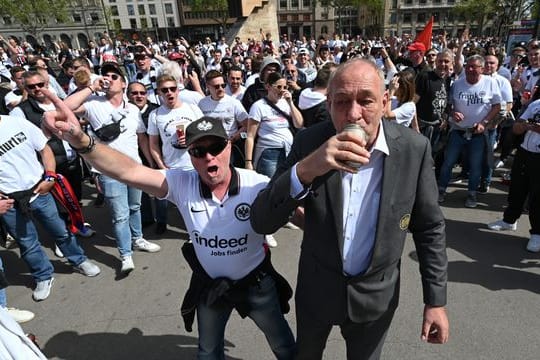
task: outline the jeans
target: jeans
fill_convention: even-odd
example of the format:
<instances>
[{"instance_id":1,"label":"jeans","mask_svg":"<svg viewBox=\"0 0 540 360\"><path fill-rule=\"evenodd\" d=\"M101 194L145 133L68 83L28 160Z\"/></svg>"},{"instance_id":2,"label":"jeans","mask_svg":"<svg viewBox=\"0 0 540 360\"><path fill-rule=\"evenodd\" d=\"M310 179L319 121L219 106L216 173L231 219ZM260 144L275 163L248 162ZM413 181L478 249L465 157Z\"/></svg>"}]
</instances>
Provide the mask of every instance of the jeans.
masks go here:
<instances>
[{"instance_id":1,"label":"jeans","mask_svg":"<svg viewBox=\"0 0 540 360\"><path fill-rule=\"evenodd\" d=\"M467 157L469 168L469 173L468 190L476 192L479 185L482 171L482 165L485 149L485 138L483 134L475 135L474 134L470 140L465 139L461 131L454 130L450 132L448 143L446 149L444 162L441 168L441 171L439 179L439 191L445 191L450 180L452 173L453 166L458 160L463 148L465 147L467 151Z\"/></svg>"},{"instance_id":2,"label":"jeans","mask_svg":"<svg viewBox=\"0 0 540 360\"><path fill-rule=\"evenodd\" d=\"M39 241L38 233L32 218L24 214L16 208L12 208L3 215L5 223L9 233L13 234L15 239L19 245L21 256L27 264L33 277L37 281L41 281L51 279L54 269L47 256L43 250ZM45 194L37 197L30 205L33 218L38 220L53 239L64 255L72 265L77 266L87 259L77 241L76 237L67 230L65 222L60 218L55 202L51 194Z\"/></svg>"},{"instance_id":3,"label":"jeans","mask_svg":"<svg viewBox=\"0 0 540 360\"><path fill-rule=\"evenodd\" d=\"M113 231L117 242L117 246L121 257L131 256L132 252L132 241L142 238L142 229L140 208L142 191L127 185L100 173L98 179L106 201L111 210L112 216Z\"/></svg>"},{"instance_id":4,"label":"jeans","mask_svg":"<svg viewBox=\"0 0 540 360\"><path fill-rule=\"evenodd\" d=\"M482 169L482 174L481 179L488 185L490 185L493 172L494 165L492 159L486 154L484 157ZM496 142L497 136L496 129L487 129L487 134L488 146L490 147L489 151L493 152L493 148Z\"/></svg>"},{"instance_id":5,"label":"jeans","mask_svg":"<svg viewBox=\"0 0 540 360\"><path fill-rule=\"evenodd\" d=\"M274 280L271 276L267 275L258 284L249 288L247 300L251 306L251 310L248 315L263 332L273 352L277 359L293 359L296 348L293 334L281 311ZM224 337L225 327L233 308L226 306L208 306L201 302L197 308L197 316L199 336L199 344L198 359L225 359L224 350Z\"/></svg>"},{"instance_id":6,"label":"jeans","mask_svg":"<svg viewBox=\"0 0 540 360\"><path fill-rule=\"evenodd\" d=\"M154 218L152 207L152 201L151 197L147 194L143 192L141 199L141 217L142 223L152 223L155 221L159 223L167 223L167 217L168 201L155 198L154 201L156 217Z\"/></svg>"},{"instance_id":7,"label":"jeans","mask_svg":"<svg viewBox=\"0 0 540 360\"><path fill-rule=\"evenodd\" d=\"M4 287L0 289L0 307L7 308L7 301L6 288ZM4 271L3 264L1 258L0 259L0 271L2 272Z\"/></svg>"},{"instance_id":8,"label":"jeans","mask_svg":"<svg viewBox=\"0 0 540 360\"><path fill-rule=\"evenodd\" d=\"M274 174L278 166L285 161L286 156L285 153L285 149L281 148L266 148L261 154L257 162L256 171L261 174L265 175L271 178Z\"/></svg>"}]
</instances>

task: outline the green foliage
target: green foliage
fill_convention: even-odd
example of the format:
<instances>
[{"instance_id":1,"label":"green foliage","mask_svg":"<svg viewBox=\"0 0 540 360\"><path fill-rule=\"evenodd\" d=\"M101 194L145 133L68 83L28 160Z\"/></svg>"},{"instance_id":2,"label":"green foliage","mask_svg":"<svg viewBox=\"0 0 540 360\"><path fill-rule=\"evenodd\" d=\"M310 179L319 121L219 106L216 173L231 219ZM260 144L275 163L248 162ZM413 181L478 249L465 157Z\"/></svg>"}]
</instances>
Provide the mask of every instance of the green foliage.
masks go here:
<instances>
[{"instance_id":1,"label":"green foliage","mask_svg":"<svg viewBox=\"0 0 540 360\"><path fill-rule=\"evenodd\" d=\"M21 27L25 31L37 37L49 24L53 24L57 21L61 23L67 23L71 21L70 15L68 9L70 4L70 0L0 0L0 14L3 16L11 16Z\"/></svg>"},{"instance_id":2,"label":"green foliage","mask_svg":"<svg viewBox=\"0 0 540 360\"><path fill-rule=\"evenodd\" d=\"M226 29L229 9L228 0L190 0L189 3L192 11L197 12L203 12L207 14L209 18L213 19L215 21Z\"/></svg>"}]
</instances>

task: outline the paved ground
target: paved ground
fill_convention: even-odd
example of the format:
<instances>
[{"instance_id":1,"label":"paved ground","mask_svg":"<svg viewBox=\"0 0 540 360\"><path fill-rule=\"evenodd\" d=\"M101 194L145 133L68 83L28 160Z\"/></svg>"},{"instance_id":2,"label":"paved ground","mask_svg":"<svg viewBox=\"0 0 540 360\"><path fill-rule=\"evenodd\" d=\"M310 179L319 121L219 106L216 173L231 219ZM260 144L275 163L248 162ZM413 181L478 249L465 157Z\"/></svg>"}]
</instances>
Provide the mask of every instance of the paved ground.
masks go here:
<instances>
[{"instance_id":1,"label":"paved ground","mask_svg":"<svg viewBox=\"0 0 540 360\"><path fill-rule=\"evenodd\" d=\"M26 331L35 333L48 358L77 360L96 359L191 359L196 357L197 332L186 333L178 310L191 273L179 252L186 235L179 227L175 208L170 209L171 226L164 237L156 239L151 228L145 231L148 239L156 240L164 249L156 254L135 253L136 270L126 278L118 277L119 260L111 235L109 210L90 206L91 194L85 200L85 212L98 233L93 239L80 239L88 255L101 265L102 275L91 279L71 271L70 267L48 250L56 270L56 282L48 300L38 303L31 300L32 281L23 262L18 259L18 250L0 251L12 286L7 289L10 305L34 311L37 318L23 326ZM447 221L449 268L449 314L451 322L451 341L445 346L423 344L419 339L422 310L420 283L413 243L409 241L403 254L401 301L383 352L383 359L514 359L531 360L540 358L540 255L524 251L528 235L528 218L523 217L516 232L497 233L487 230L485 223L498 219L505 203L505 186L495 183L491 192L480 197L478 209L462 208L466 193L464 185L453 186L443 208ZM243 320L233 314L226 333L226 348L228 359L273 359L272 355L263 337L250 320ZM279 245L272 253L275 266L294 284L302 232L283 229L276 235ZM332 331L324 359L345 359L344 345L338 331ZM294 311L286 316L295 331ZM44 245L50 247L50 242L45 238Z\"/></svg>"}]
</instances>

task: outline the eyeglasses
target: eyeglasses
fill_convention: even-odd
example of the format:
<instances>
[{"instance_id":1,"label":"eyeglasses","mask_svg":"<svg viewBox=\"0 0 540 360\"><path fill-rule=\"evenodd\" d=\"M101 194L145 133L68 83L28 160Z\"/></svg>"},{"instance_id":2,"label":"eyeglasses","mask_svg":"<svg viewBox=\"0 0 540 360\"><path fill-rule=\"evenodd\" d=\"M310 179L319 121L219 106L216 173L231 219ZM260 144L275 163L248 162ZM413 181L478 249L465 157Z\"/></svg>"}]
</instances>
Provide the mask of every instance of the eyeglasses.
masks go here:
<instances>
[{"instance_id":1,"label":"eyeglasses","mask_svg":"<svg viewBox=\"0 0 540 360\"><path fill-rule=\"evenodd\" d=\"M209 83L209 87L210 86L217 90L220 88L223 89L225 89L227 85L225 83L221 83L223 84L211 85Z\"/></svg>"},{"instance_id":2,"label":"eyeglasses","mask_svg":"<svg viewBox=\"0 0 540 360\"><path fill-rule=\"evenodd\" d=\"M131 90L130 95L135 96L143 96L147 94L147 92L145 91L132 91Z\"/></svg>"},{"instance_id":3,"label":"eyeglasses","mask_svg":"<svg viewBox=\"0 0 540 360\"><path fill-rule=\"evenodd\" d=\"M273 85L271 86L278 90L288 90L288 86L286 85Z\"/></svg>"},{"instance_id":4,"label":"eyeglasses","mask_svg":"<svg viewBox=\"0 0 540 360\"><path fill-rule=\"evenodd\" d=\"M113 74L109 74L103 75L109 77L113 80L118 80L120 77L120 75L112 73Z\"/></svg>"},{"instance_id":5,"label":"eyeglasses","mask_svg":"<svg viewBox=\"0 0 540 360\"><path fill-rule=\"evenodd\" d=\"M43 82L39 82L41 83L31 84L27 84L26 87L31 90L33 90L37 88L43 88L45 87L45 83Z\"/></svg>"},{"instance_id":6,"label":"eyeglasses","mask_svg":"<svg viewBox=\"0 0 540 360\"><path fill-rule=\"evenodd\" d=\"M188 153L192 156L196 158L204 158L208 152L210 154L213 156L216 156L220 154L225 148L227 146L228 142L227 140L225 140L221 141L215 142L208 146L207 147L199 146L188 149Z\"/></svg>"},{"instance_id":7,"label":"eyeglasses","mask_svg":"<svg viewBox=\"0 0 540 360\"><path fill-rule=\"evenodd\" d=\"M178 87L177 86L173 86L171 87L164 87L159 89L160 92L164 94L167 94L169 92L173 93L177 91Z\"/></svg>"}]
</instances>

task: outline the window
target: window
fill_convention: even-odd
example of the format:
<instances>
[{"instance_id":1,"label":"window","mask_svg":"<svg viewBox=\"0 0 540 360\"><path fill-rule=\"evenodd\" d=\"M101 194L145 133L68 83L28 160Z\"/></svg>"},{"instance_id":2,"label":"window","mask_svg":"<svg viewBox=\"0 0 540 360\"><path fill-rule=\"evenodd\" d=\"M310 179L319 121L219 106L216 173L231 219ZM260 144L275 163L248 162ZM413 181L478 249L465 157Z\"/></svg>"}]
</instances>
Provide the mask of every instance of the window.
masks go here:
<instances>
[{"instance_id":1,"label":"window","mask_svg":"<svg viewBox=\"0 0 540 360\"><path fill-rule=\"evenodd\" d=\"M396 24L396 15L398 14L394 13L392 13L391 12L390 17L389 23L392 24Z\"/></svg>"},{"instance_id":2,"label":"window","mask_svg":"<svg viewBox=\"0 0 540 360\"><path fill-rule=\"evenodd\" d=\"M115 16L119 16L118 7L119 6L111 6L110 9L111 11L111 15Z\"/></svg>"},{"instance_id":3,"label":"window","mask_svg":"<svg viewBox=\"0 0 540 360\"><path fill-rule=\"evenodd\" d=\"M311 8L311 0L303 0L303 8L307 8L307 9Z\"/></svg>"},{"instance_id":4,"label":"window","mask_svg":"<svg viewBox=\"0 0 540 360\"><path fill-rule=\"evenodd\" d=\"M174 17L167 17L167 27L175 27L175 24Z\"/></svg>"},{"instance_id":5,"label":"window","mask_svg":"<svg viewBox=\"0 0 540 360\"><path fill-rule=\"evenodd\" d=\"M145 15L145 8L143 4L139 4L138 7L138 11L139 15Z\"/></svg>"},{"instance_id":6,"label":"window","mask_svg":"<svg viewBox=\"0 0 540 360\"><path fill-rule=\"evenodd\" d=\"M171 3L166 3L165 6L165 13L167 14L171 14L175 13L173 11L173 7Z\"/></svg>"},{"instance_id":7,"label":"window","mask_svg":"<svg viewBox=\"0 0 540 360\"><path fill-rule=\"evenodd\" d=\"M120 19L113 19L113 25L115 29L121 29L122 27Z\"/></svg>"},{"instance_id":8,"label":"window","mask_svg":"<svg viewBox=\"0 0 540 360\"><path fill-rule=\"evenodd\" d=\"M11 17L9 16L4 16L3 19L4 24L7 25L11 25L12 23Z\"/></svg>"},{"instance_id":9,"label":"window","mask_svg":"<svg viewBox=\"0 0 540 360\"><path fill-rule=\"evenodd\" d=\"M454 4L455 2L455 0L447 0L447 3L450 4Z\"/></svg>"},{"instance_id":10,"label":"window","mask_svg":"<svg viewBox=\"0 0 540 360\"><path fill-rule=\"evenodd\" d=\"M136 19L132 19L134 18L130 19L130 28L133 29L137 29L137 23Z\"/></svg>"},{"instance_id":11,"label":"window","mask_svg":"<svg viewBox=\"0 0 540 360\"><path fill-rule=\"evenodd\" d=\"M77 13L74 13L73 16L73 21L76 22L81 22L82 20L81 14Z\"/></svg>"},{"instance_id":12,"label":"window","mask_svg":"<svg viewBox=\"0 0 540 360\"><path fill-rule=\"evenodd\" d=\"M299 18L298 14L292 14L291 16L291 20L296 22L300 19Z\"/></svg>"},{"instance_id":13,"label":"window","mask_svg":"<svg viewBox=\"0 0 540 360\"><path fill-rule=\"evenodd\" d=\"M92 13L90 14L91 20L96 22L100 20L99 15L98 13Z\"/></svg>"},{"instance_id":14,"label":"window","mask_svg":"<svg viewBox=\"0 0 540 360\"><path fill-rule=\"evenodd\" d=\"M426 0L419 0L419 4L426 4Z\"/></svg>"},{"instance_id":15,"label":"window","mask_svg":"<svg viewBox=\"0 0 540 360\"><path fill-rule=\"evenodd\" d=\"M135 13L134 6L132 5L127 5L127 11L128 15L132 15L131 16L135 15Z\"/></svg>"},{"instance_id":16,"label":"window","mask_svg":"<svg viewBox=\"0 0 540 360\"><path fill-rule=\"evenodd\" d=\"M321 19L324 20L328 20L328 13L321 13Z\"/></svg>"},{"instance_id":17,"label":"window","mask_svg":"<svg viewBox=\"0 0 540 360\"><path fill-rule=\"evenodd\" d=\"M147 29L148 27L148 22L146 18L140 18L141 28L143 29Z\"/></svg>"},{"instance_id":18,"label":"window","mask_svg":"<svg viewBox=\"0 0 540 360\"><path fill-rule=\"evenodd\" d=\"M405 4L408 5L412 5L413 1L411 0L405 0Z\"/></svg>"},{"instance_id":19,"label":"window","mask_svg":"<svg viewBox=\"0 0 540 360\"><path fill-rule=\"evenodd\" d=\"M282 9L286 9L287 7L287 0L280 0L279 4L279 8Z\"/></svg>"},{"instance_id":20,"label":"window","mask_svg":"<svg viewBox=\"0 0 540 360\"><path fill-rule=\"evenodd\" d=\"M284 22L288 21L288 19L287 14L280 14L279 16L279 20L280 22Z\"/></svg>"},{"instance_id":21,"label":"window","mask_svg":"<svg viewBox=\"0 0 540 360\"><path fill-rule=\"evenodd\" d=\"M294 9L298 9L299 5L299 0L291 0L291 8Z\"/></svg>"},{"instance_id":22,"label":"window","mask_svg":"<svg viewBox=\"0 0 540 360\"><path fill-rule=\"evenodd\" d=\"M311 21L311 14L303 14L303 20L304 22L308 22Z\"/></svg>"},{"instance_id":23,"label":"window","mask_svg":"<svg viewBox=\"0 0 540 360\"><path fill-rule=\"evenodd\" d=\"M392 9L393 9L397 8L397 0L392 0Z\"/></svg>"},{"instance_id":24,"label":"window","mask_svg":"<svg viewBox=\"0 0 540 360\"><path fill-rule=\"evenodd\" d=\"M149 4L148 6L149 14L152 15L156 15L156 8L155 4Z\"/></svg>"},{"instance_id":25,"label":"window","mask_svg":"<svg viewBox=\"0 0 540 360\"><path fill-rule=\"evenodd\" d=\"M420 22L425 22L426 20L426 13L418 13L417 16L417 21Z\"/></svg>"},{"instance_id":26,"label":"window","mask_svg":"<svg viewBox=\"0 0 540 360\"><path fill-rule=\"evenodd\" d=\"M154 28L158 28L158 19L156 18L151 18L152 27Z\"/></svg>"},{"instance_id":27,"label":"window","mask_svg":"<svg viewBox=\"0 0 540 360\"><path fill-rule=\"evenodd\" d=\"M403 22L406 23L411 23L411 19L412 19L411 13L404 13L403 16Z\"/></svg>"}]
</instances>

